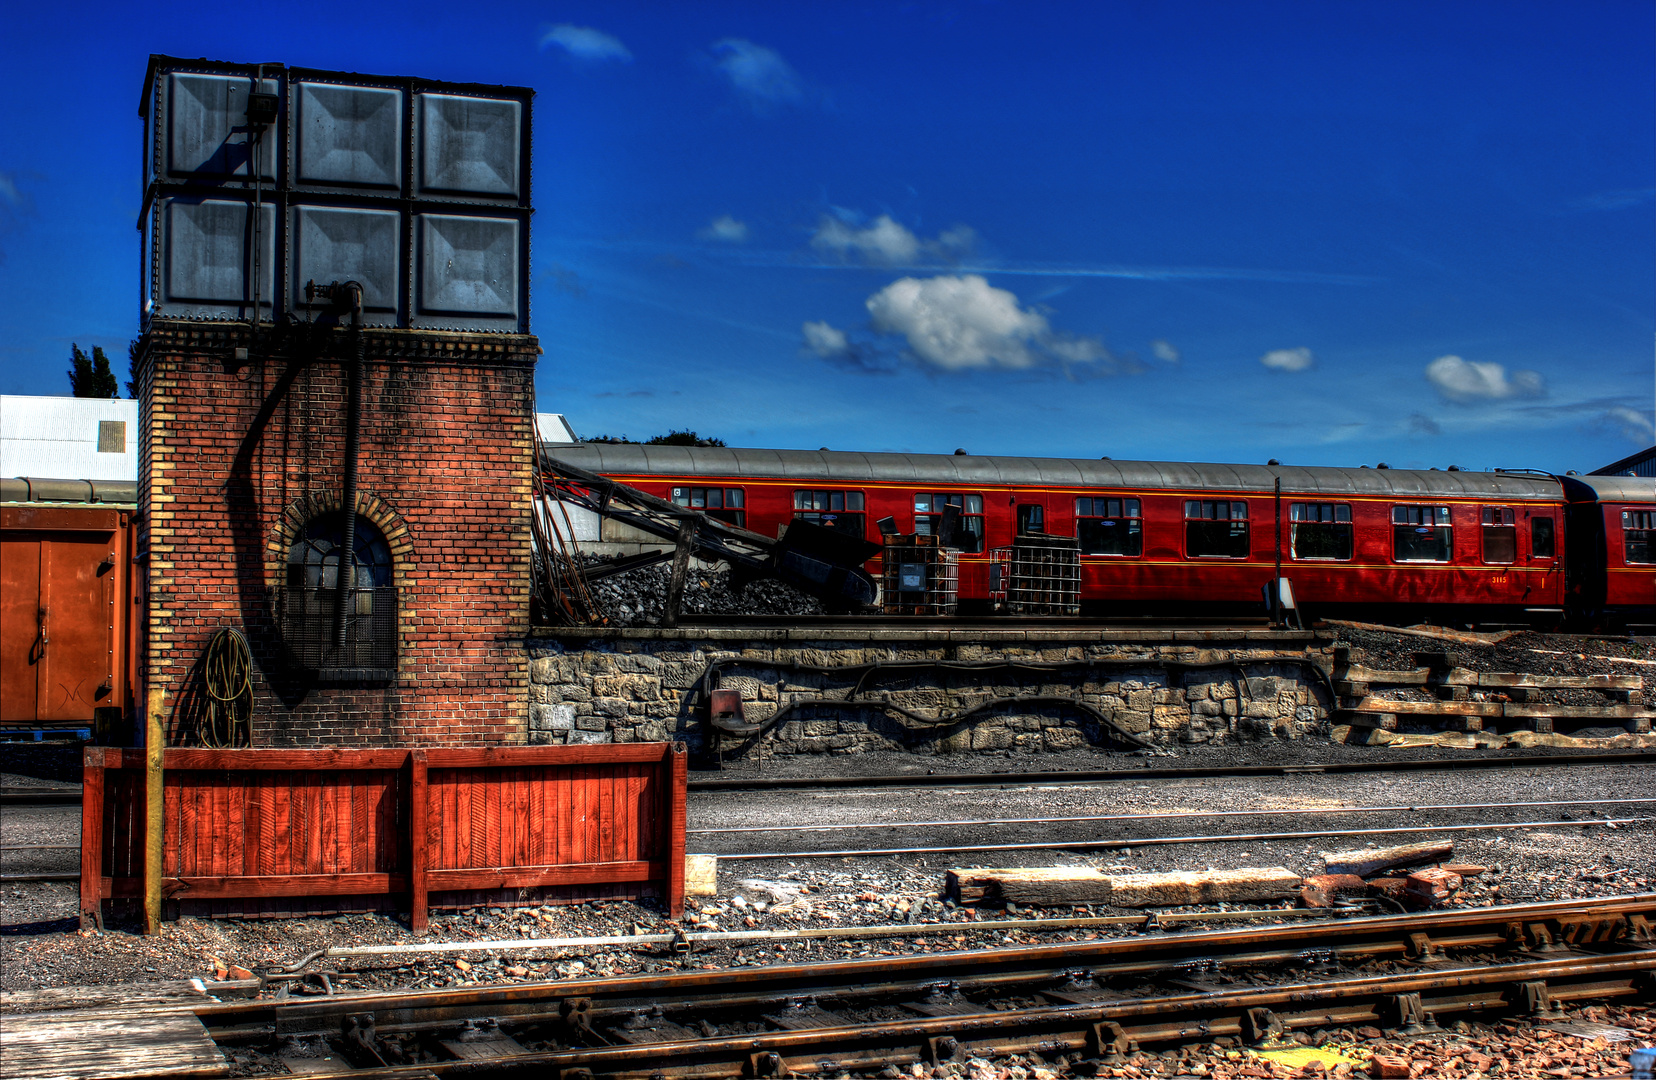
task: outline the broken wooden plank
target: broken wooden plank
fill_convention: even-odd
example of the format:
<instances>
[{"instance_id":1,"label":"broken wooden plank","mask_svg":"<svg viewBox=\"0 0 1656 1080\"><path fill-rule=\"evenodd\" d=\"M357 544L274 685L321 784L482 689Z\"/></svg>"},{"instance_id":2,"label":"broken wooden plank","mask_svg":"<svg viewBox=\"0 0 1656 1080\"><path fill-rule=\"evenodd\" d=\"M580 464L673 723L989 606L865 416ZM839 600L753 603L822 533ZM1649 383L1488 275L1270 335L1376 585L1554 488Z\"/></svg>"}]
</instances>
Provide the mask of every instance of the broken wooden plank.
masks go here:
<instances>
[{"instance_id":1,"label":"broken wooden plank","mask_svg":"<svg viewBox=\"0 0 1656 1080\"><path fill-rule=\"evenodd\" d=\"M1627 675L1550 676L1511 673L1480 673L1476 679L1479 687L1538 689L1639 690L1643 689L1643 677Z\"/></svg>"},{"instance_id":2,"label":"broken wooden plank","mask_svg":"<svg viewBox=\"0 0 1656 1080\"><path fill-rule=\"evenodd\" d=\"M72 986L0 994L0 1013L40 1013L67 1010L153 1008L158 1006L175 1008L226 1000L257 997L261 986L259 979L211 981L199 979L167 980L145 983L123 983L94 986Z\"/></svg>"},{"instance_id":3,"label":"broken wooden plank","mask_svg":"<svg viewBox=\"0 0 1656 1080\"><path fill-rule=\"evenodd\" d=\"M8 1080L120 1080L131 1077L227 1077L228 1065L199 1019L192 1013L181 1009L154 1012L113 1010L0 1015L0 1043L6 1048L0 1058L0 1076Z\"/></svg>"},{"instance_id":4,"label":"broken wooden plank","mask_svg":"<svg viewBox=\"0 0 1656 1080\"><path fill-rule=\"evenodd\" d=\"M1109 886L1103 874L1093 867L1066 866L1062 867L985 869L949 869L946 875L947 894L962 904L1001 900L1038 906L1101 903L1108 902Z\"/></svg>"},{"instance_id":5,"label":"broken wooden plank","mask_svg":"<svg viewBox=\"0 0 1656 1080\"><path fill-rule=\"evenodd\" d=\"M1326 874L1350 874L1366 878L1384 871L1444 861L1453 854L1453 842L1448 840L1435 840L1383 848L1372 848L1322 854Z\"/></svg>"},{"instance_id":6,"label":"broken wooden plank","mask_svg":"<svg viewBox=\"0 0 1656 1080\"><path fill-rule=\"evenodd\" d=\"M1212 871L1105 875L1110 887L1108 903L1117 907L1154 907L1208 903L1276 900L1296 896L1301 884L1301 875L1282 867Z\"/></svg>"},{"instance_id":7,"label":"broken wooden plank","mask_svg":"<svg viewBox=\"0 0 1656 1080\"><path fill-rule=\"evenodd\" d=\"M1504 715L1509 718L1547 717L1554 718L1620 720L1656 718L1656 711L1637 706L1624 705L1580 706L1555 705L1538 703L1528 704L1509 703L1504 706Z\"/></svg>"},{"instance_id":8,"label":"broken wooden plank","mask_svg":"<svg viewBox=\"0 0 1656 1080\"><path fill-rule=\"evenodd\" d=\"M1387 713L1403 715L1468 716L1497 717L1502 716L1502 704L1498 702L1448 701L1400 701L1371 696L1360 699L1356 704L1341 707L1342 711L1364 713Z\"/></svg>"}]
</instances>

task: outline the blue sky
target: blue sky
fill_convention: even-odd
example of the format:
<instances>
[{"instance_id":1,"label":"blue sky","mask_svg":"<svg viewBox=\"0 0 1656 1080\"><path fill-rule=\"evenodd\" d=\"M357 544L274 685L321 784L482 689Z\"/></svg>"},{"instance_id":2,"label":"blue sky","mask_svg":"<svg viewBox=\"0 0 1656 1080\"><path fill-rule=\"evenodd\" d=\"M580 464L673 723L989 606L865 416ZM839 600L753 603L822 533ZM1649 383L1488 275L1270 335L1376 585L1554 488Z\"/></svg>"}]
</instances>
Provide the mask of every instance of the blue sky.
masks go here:
<instances>
[{"instance_id":1,"label":"blue sky","mask_svg":"<svg viewBox=\"0 0 1656 1080\"><path fill-rule=\"evenodd\" d=\"M1648 3L708 3L396 4L294 9L180 5L24 5L10 15L0 57L0 291L0 392L65 393L69 341L103 345L119 362L137 325L138 95L149 52L532 86L536 88L532 324L546 351L537 377L541 409L566 412L578 432L647 436L683 426L753 446L1353 464L1589 469L1651 443L1656 349L1656 9Z\"/></svg>"}]
</instances>

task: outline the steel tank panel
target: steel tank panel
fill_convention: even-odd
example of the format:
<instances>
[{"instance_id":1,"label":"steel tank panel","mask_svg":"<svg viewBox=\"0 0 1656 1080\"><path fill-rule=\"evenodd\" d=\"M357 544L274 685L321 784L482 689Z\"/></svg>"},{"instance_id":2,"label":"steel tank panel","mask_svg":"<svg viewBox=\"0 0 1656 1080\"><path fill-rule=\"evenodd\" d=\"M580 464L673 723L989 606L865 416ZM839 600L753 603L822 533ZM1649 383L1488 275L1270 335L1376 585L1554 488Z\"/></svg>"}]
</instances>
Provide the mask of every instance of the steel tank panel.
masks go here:
<instances>
[{"instance_id":1,"label":"steel tank panel","mask_svg":"<svg viewBox=\"0 0 1656 1080\"><path fill-rule=\"evenodd\" d=\"M295 86L295 179L297 184L344 185L398 189L402 181L403 93L394 89L299 81Z\"/></svg>"},{"instance_id":2,"label":"steel tank panel","mask_svg":"<svg viewBox=\"0 0 1656 1080\"><path fill-rule=\"evenodd\" d=\"M519 193L519 166L521 155L522 108L520 101L444 94L426 93L420 95L420 156L419 191L424 192L516 197Z\"/></svg>"},{"instance_id":3,"label":"steel tank panel","mask_svg":"<svg viewBox=\"0 0 1656 1080\"><path fill-rule=\"evenodd\" d=\"M402 303L402 216L398 211L351 207L300 205L293 207L290 237L292 275L290 295L296 304L302 302L306 282L358 281L363 287L364 311L393 316L369 321L381 325L395 322Z\"/></svg>"},{"instance_id":4,"label":"steel tank panel","mask_svg":"<svg viewBox=\"0 0 1656 1080\"><path fill-rule=\"evenodd\" d=\"M514 328L519 320L521 223L517 218L469 216L449 214L418 214L414 229L419 244L414 321L416 325L468 328Z\"/></svg>"},{"instance_id":5,"label":"steel tank panel","mask_svg":"<svg viewBox=\"0 0 1656 1080\"><path fill-rule=\"evenodd\" d=\"M247 128L247 101L254 79L245 77L173 72L166 81L166 131L164 136L166 149L166 173L169 177L195 179L218 178L252 180L251 145ZM275 180L279 143L270 132L262 140L259 171L263 179ZM260 83L261 92L278 93L278 80L266 79Z\"/></svg>"},{"instance_id":6,"label":"steel tank panel","mask_svg":"<svg viewBox=\"0 0 1656 1080\"><path fill-rule=\"evenodd\" d=\"M241 200L175 197L162 200L159 210L160 235L156 246L162 261L161 292L155 303L156 313L208 318L245 317L253 295L248 254L253 242L253 203ZM261 309L269 309L278 283L275 276L276 218L274 207L266 202L260 209Z\"/></svg>"}]
</instances>

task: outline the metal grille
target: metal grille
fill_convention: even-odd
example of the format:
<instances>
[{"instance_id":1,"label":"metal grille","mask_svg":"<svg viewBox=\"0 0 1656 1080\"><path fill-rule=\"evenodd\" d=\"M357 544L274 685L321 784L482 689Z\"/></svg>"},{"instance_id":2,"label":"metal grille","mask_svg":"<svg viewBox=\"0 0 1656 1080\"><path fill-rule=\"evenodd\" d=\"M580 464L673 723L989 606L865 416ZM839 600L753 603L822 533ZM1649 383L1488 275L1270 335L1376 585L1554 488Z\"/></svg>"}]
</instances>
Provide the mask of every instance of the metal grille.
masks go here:
<instances>
[{"instance_id":1,"label":"metal grille","mask_svg":"<svg viewBox=\"0 0 1656 1080\"><path fill-rule=\"evenodd\" d=\"M288 588L283 598L282 628L291 664L320 678L359 680L388 679L393 676L396 662L395 633L398 589L391 587L353 590L343 647L335 647L333 636L335 593L334 588Z\"/></svg>"},{"instance_id":2,"label":"metal grille","mask_svg":"<svg viewBox=\"0 0 1656 1080\"><path fill-rule=\"evenodd\" d=\"M884 613L890 615L954 615L958 606L959 580L958 552L942 547L934 535L894 535L887 537L882 556L882 602Z\"/></svg>"},{"instance_id":3,"label":"metal grille","mask_svg":"<svg viewBox=\"0 0 1656 1080\"><path fill-rule=\"evenodd\" d=\"M1071 617L1080 615L1080 582L1079 542L1073 538L1042 536L1026 536L1018 539L1012 547L994 549L991 553L991 597L1006 613L1014 615Z\"/></svg>"}]
</instances>

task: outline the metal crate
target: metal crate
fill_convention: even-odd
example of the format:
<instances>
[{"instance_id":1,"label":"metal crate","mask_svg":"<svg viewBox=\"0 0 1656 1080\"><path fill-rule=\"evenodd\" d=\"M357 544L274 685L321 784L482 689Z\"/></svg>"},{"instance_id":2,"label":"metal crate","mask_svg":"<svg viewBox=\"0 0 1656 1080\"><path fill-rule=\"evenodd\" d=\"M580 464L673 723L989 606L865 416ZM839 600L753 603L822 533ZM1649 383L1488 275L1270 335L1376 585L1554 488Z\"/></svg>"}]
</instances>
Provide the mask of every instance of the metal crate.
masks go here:
<instances>
[{"instance_id":1,"label":"metal crate","mask_svg":"<svg viewBox=\"0 0 1656 1080\"><path fill-rule=\"evenodd\" d=\"M990 597L999 610L1011 615L1071 617L1079 616L1081 578L1078 539L1044 536L1021 536L1012 546L991 550Z\"/></svg>"},{"instance_id":2,"label":"metal crate","mask_svg":"<svg viewBox=\"0 0 1656 1080\"><path fill-rule=\"evenodd\" d=\"M958 552L942 547L935 536L919 535L893 535L887 537L883 550L881 591L883 611L889 615L954 615L958 607L959 583Z\"/></svg>"}]
</instances>

